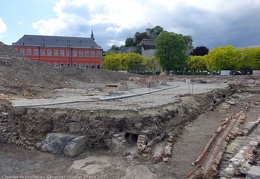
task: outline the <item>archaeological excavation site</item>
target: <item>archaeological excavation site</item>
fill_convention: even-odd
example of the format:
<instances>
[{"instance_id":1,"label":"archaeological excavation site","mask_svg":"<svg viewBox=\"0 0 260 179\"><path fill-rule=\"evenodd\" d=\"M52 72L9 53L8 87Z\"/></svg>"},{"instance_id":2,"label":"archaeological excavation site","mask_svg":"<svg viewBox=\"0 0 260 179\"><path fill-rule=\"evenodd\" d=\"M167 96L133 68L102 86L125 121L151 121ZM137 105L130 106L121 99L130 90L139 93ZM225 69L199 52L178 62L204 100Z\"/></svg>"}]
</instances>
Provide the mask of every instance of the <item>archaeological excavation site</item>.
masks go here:
<instances>
[{"instance_id":1,"label":"archaeological excavation site","mask_svg":"<svg viewBox=\"0 0 260 179\"><path fill-rule=\"evenodd\" d=\"M204 179L213 178L260 179L260 75L254 75L222 76L218 75L184 76L166 75L162 73L157 76L148 76L97 69L83 69L74 67L54 68L44 63L27 59L19 54L10 46L0 43L0 177L5 178L60 178L127 179L172 179L199 178Z\"/></svg>"}]
</instances>

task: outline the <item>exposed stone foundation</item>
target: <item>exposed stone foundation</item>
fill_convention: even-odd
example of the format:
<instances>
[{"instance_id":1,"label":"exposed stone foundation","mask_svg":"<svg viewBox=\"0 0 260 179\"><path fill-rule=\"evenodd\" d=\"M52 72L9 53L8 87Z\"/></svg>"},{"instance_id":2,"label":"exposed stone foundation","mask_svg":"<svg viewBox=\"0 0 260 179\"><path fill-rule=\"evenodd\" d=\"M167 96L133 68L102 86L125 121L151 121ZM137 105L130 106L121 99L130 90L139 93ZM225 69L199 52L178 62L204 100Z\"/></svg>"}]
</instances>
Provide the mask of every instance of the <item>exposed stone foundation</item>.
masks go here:
<instances>
[{"instance_id":1,"label":"exposed stone foundation","mask_svg":"<svg viewBox=\"0 0 260 179\"><path fill-rule=\"evenodd\" d=\"M139 153L152 153L152 149L156 140L165 141L166 143L161 154L163 160L167 162L167 156L171 155L171 151L175 136L179 134L182 127L185 123L194 119L206 110L211 109L226 97L232 93L232 89L228 89L215 90L205 94L181 96L179 101L171 104L167 104L156 108L145 108L141 110L108 110L104 109L100 110L93 110L67 109L55 107L46 107L16 108L9 111L11 117L8 118L5 131L1 133L2 141L23 146L30 149L41 146L44 142L48 134L53 133L59 133L80 136L84 136L85 143L85 147L94 148L108 148L121 155L125 155L125 150L132 143ZM5 111L1 110L2 118L5 116Z\"/></svg>"}]
</instances>

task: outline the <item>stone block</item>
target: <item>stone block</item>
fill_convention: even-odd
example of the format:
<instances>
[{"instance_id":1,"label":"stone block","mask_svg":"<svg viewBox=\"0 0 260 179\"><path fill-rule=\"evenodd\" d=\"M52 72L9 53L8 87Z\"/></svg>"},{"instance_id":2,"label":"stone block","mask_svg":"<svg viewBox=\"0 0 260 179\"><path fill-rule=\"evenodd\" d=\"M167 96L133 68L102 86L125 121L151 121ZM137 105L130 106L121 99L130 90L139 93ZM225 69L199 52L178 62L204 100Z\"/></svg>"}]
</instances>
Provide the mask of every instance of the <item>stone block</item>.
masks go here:
<instances>
[{"instance_id":1,"label":"stone block","mask_svg":"<svg viewBox=\"0 0 260 179\"><path fill-rule=\"evenodd\" d=\"M257 147L258 146L258 142L256 141L250 141L249 144L250 146Z\"/></svg>"},{"instance_id":2,"label":"stone block","mask_svg":"<svg viewBox=\"0 0 260 179\"><path fill-rule=\"evenodd\" d=\"M248 163L246 162L242 164L240 170L242 174L247 174L247 172L251 167L252 166Z\"/></svg>"},{"instance_id":3,"label":"stone block","mask_svg":"<svg viewBox=\"0 0 260 179\"><path fill-rule=\"evenodd\" d=\"M121 81L118 86L118 91L126 91L128 88L127 82L123 81Z\"/></svg>"},{"instance_id":4,"label":"stone block","mask_svg":"<svg viewBox=\"0 0 260 179\"><path fill-rule=\"evenodd\" d=\"M231 167L226 168L223 172L223 175L226 177L230 178L234 176L235 172L235 169Z\"/></svg>"},{"instance_id":5,"label":"stone block","mask_svg":"<svg viewBox=\"0 0 260 179\"><path fill-rule=\"evenodd\" d=\"M48 152L56 154L62 154L64 149L68 142L72 141L75 137L75 136L70 135L66 134L56 133L52 133L48 134L41 148L42 151L47 152Z\"/></svg>"},{"instance_id":6,"label":"stone block","mask_svg":"<svg viewBox=\"0 0 260 179\"><path fill-rule=\"evenodd\" d=\"M251 168L247 171L246 175L246 179L260 179L260 167L258 166L254 166L250 167Z\"/></svg>"},{"instance_id":7,"label":"stone block","mask_svg":"<svg viewBox=\"0 0 260 179\"><path fill-rule=\"evenodd\" d=\"M68 156L72 156L70 157L76 156L83 152L85 148L86 142L85 138L84 136L80 136L75 138L69 142L68 142L63 151L64 154Z\"/></svg>"},{"instance_id":8,"label":"stone block","mask_svg":"<svg viewBox=\"0 0 260 179\"><path fill-rule=\"evenodd\" d=\"M78 122L73 122L69 123L69 132L74 133L79 132L81 128L81 124Z\"/></svg>"}]
</instances>

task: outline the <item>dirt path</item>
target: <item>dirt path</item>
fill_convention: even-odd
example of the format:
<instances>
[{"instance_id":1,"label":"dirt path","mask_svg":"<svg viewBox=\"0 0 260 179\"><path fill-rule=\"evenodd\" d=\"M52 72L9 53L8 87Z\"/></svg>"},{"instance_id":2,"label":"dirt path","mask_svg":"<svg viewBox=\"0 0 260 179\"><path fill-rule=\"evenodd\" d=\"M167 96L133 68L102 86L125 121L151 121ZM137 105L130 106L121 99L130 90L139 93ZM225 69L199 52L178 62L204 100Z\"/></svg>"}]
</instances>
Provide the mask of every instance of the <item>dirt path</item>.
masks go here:
<instances>
[{"instance_id":1,"label":"dirt path","mask_svg":"<svg viewBox=\"0 0 260 179\"><path fill-rule=\"evenodd\" d=\"M200 116L195 120L186 126L184 128L182 133L179 137L174 145L173 152L170 162L169 166L158 164L154 166L154 173L162 173L162 175L158 175L160 178L169 179L171 178L180 179L186 178L189 172L196 168L192 164L198 157L200 155L212 136L215 132L219 125L221 120L227 117L229 117L233 114L238 112L242 109L248 104L253 101L260 98L260 94L254 94L242 93L244 94L239 94L240 98L234 98L238 96L236 95L232 96L235 100L235 105L231 105L230 108L226 109L226 102L223 102L212 111L208 111ZM257 120L260 114L260 106L250 107L248 112L246 114L246 122L255 121Z\"/></svg>"}]
</instances>

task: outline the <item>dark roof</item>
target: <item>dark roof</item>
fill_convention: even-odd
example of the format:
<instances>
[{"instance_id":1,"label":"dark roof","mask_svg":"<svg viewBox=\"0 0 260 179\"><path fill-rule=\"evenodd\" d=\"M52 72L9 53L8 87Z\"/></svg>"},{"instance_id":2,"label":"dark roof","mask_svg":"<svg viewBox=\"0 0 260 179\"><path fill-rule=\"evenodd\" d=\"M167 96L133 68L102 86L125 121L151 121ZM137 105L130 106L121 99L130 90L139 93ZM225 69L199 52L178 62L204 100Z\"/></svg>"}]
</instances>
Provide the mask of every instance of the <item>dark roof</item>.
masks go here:
<instances>
[{"instance_id":1,"label":"dark roof","mask_svg":"<svg viewBox=\"0 0 260 179\"><path fill-rule=\"evenodd\" d=\"M74 48L91 48L102 49L101 47L97 45L97 43L92 39L94 38L73 37L59 36L52 36L34 35L24 35L23 37L16 42L11 45L16 46L35 46L40 47L38 46L51 47L69 47L67 46Z\"/></svg>"}]
</instances>

